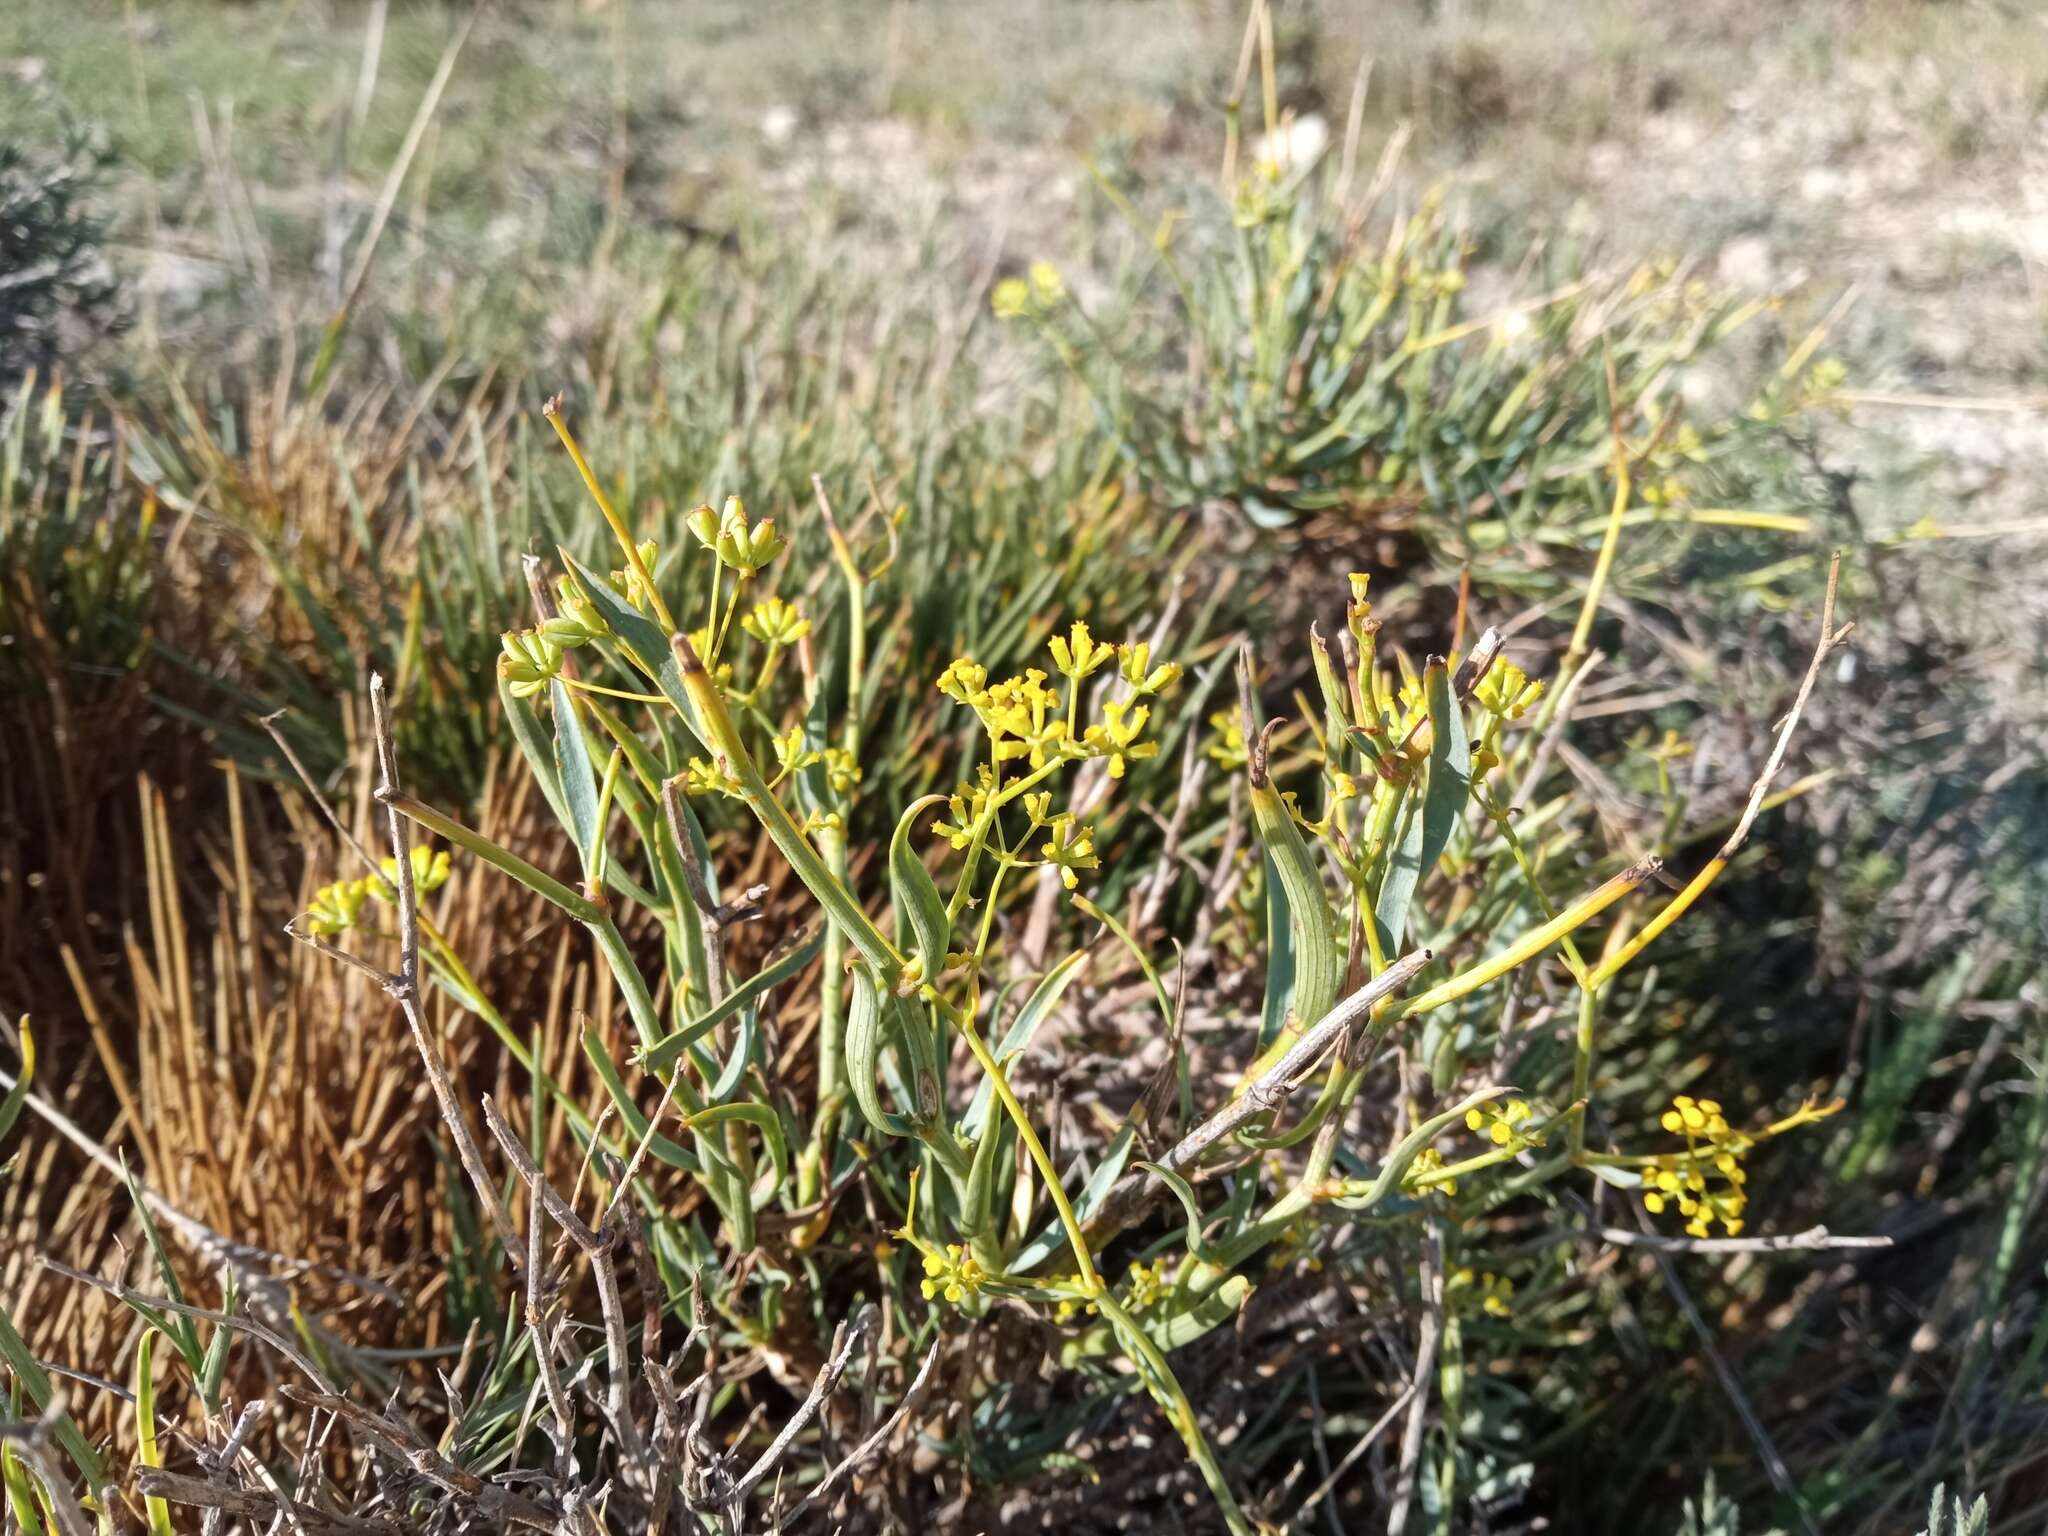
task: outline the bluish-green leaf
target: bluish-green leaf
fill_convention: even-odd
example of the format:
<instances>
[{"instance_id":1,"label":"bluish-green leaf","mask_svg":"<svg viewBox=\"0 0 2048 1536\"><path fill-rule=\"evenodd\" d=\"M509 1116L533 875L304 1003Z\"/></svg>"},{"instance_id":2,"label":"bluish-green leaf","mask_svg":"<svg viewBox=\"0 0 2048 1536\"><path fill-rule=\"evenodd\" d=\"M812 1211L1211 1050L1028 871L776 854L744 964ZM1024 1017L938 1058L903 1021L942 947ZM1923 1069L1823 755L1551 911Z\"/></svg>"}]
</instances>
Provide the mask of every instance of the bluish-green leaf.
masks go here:
<instances>
[{"instance_id":1,"label":"bluish-green leaf","mask_svg":"<svg viewBox=\"0 0 2048 1536\"><path fill-rule=\"evenodd\" d=\"M595 883L599 834L599 791L582 723L568 689L558 679L549 684L554 718L554 763L568 813L568 828L577 847L587 881Z\"/></svg>"},{"instance_id":2,"label":"bluish-green leaf","mask_svg":"<svg viewBox=\"0 0 2048 1536\"><path fill-rule=\"evenodd\" d=\"M669 701L693 738L701 743L669 639L655 622L638 612L604 580L562 550L562 558L604 620L620 650L655 683L661 694Z\"/></svg>"},{"instance_id":3,"label":"bluish-green leaf","mask_svg":"<svg viewBox=\"0 0 2048 1536\"><path fill-rule=\"evenodd\" d=\"M1404 807L1402 832L1383 878L1374 913L1379 926L1382 952L1390 956L1403 945L1414 896L1421 880L1442 855L1470 795L1470 753L1461 710L1452 694L1448 667L1437 660L1426 669L1425 691L1432 728L1431 751L1421 801Z\"/></svg>"},{"instance_id":4,"label":"bluish-green leaf","mask_svg":"<svg viewBox=\"0 0 2048 1536\"><path fill-rule=\"evenodd\" d=\"M889 853L891 896L897 916L897 946L913 950L921 962L923 979L929 984L938 984L951 938L951 922L945 901L911 842L910 832L917 818L933 805L946 803L944 796L934 794L918 799L901 815L892 838Z\"/></svg>"},{"instance_id":5,"label":"bluish-green leaf","mask_svg":"<svg viewBox=\"0 0 2048 1536\"><path fill-rule=\"evenodd\" d=\"M816 957L822 944L822 929L808 936L793 948L768 962L760 971L726 995L720 1003L689 1024L639 1053L638 1059L647 1069L665 1071L685 1049L756 1001L770 989L793 976Z\"/></svg>"},{"instance_id":6,"label":"bluish-green leaf","mask_svg":"<svg viewBox=\"0 0 2048 1536\"><path fill-rule=\"evenodd\" d=\"M499 688L500 700L515 740L527 764L557 820L566 831L574 829L552 750L538 716L529 699L514 696L509 685L501 677Z\"/></svg>"},{"instance_id":7,"label":"bluish-green leaf","mask_svg":"<svg viewBox=\"0 0 2048 1536\"><path fill-rule=\"evenodd\" d=\"M583 1040L586 1053L611 1097L635 1145L648 1134L650 1123L631 1095L607 1049L594 1028L585 1029ZM703 1170L699 1157L658 1133L649 1142L649 1153L664 1164L689 1172L701 1174Z\"/></svg>"},{"instance_id":8,"label":"bluish-green leaf","mask_svg":"<svg viewBox=\"0 0 2048 1536\"><path fill-rule=\"evenodd\" d=\"M857 963L850 968L851 993L845 1036L845 1054L850 1086L859 1110L872 1128L885 1135L907 1137L915 1134L915 1126L906 1118L883 1108L880 1087L881 1059L884 1031L884 1005L873 978L864 964Z\"/></svg>"}]
</instances>

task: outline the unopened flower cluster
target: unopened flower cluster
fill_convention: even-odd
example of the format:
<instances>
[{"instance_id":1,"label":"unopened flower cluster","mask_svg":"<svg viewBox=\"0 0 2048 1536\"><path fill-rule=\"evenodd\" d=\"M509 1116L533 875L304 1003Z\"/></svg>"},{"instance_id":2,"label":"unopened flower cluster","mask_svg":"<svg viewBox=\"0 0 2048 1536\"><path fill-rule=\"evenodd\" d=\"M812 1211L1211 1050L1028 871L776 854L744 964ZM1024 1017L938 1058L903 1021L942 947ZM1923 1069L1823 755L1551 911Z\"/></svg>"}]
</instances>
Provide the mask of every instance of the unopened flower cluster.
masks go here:
<instances>
[{"instance_id":1,"label":"unopened flower cluster","mask_svg":"<svg viewBox=\"0 0 2048 1536\"><path fill-rule=\"evenodd\" d=\"M395 859L387 856L381 863L380 872L357 879L334 882L320 888L302 919L303 928L316 936L332 938L356 926L368 902L395 903L398 871ZM415 889L419 894L431 893L445 884L451 873L449 852L416 845L409 854Z\"/></svg>"}]
</instances>

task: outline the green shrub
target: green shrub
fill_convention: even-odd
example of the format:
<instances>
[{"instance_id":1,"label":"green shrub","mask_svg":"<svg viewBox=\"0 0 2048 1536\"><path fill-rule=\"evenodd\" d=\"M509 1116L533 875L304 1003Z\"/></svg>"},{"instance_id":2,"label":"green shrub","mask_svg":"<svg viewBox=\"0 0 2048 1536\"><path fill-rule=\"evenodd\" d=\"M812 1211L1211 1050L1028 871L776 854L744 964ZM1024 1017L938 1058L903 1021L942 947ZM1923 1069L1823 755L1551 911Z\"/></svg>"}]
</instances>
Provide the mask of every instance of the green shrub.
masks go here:
<instances>
[{"instance_id":1,"label":"green shrub","mask_svg":"<svg viewBox=\"0 0 2048 1536\"><path fill-rule=\"evenodd\" d=\"M1218 1105L1189 1074L1186 964L1162 970L1145 941L1097 900L1120 853L1075 811L1090 775L1129 794L1132 766L1152 760L1186 675L1141 643L1107 644L1077 621L1008 680L962 654L936 676L951 781L880 817L894 832L853 842L854 808L869 796L860 669L836 681L805 661L808 587L779 526L734 502L689 513L683 549L665 550L628 525L550 407L619 549L612 573L567 551L534 624L506 633L497 672L507 730L573 850L576 876L552 875L400 788L382 691L375 697L386 806L442 842L324 888L297 931L377 966L399 914L396 996L410 1009L413 968L496 1031L524 1068L532 1099L484 1107L492 1137L592 1266L603 1315L610 1449L579 1430L563 1387L578 1363L542 1310L521 1314L493 1283L495 1257L476 1273L496 1393L552 1402L553 1483L440 1485L459 1508L613 1481L613 1512L666 1499L655 1475L683 1428L664 1403L660 1315L827 1363L804 1425L885 1302L896 1322L891 1358L862 1367L864 1392L895 1392L949 1358L960 1456L1013 1477L1040 1463L1068 1421L1006 1401L1035 1368L991 1377L960 1351L1010 1303L1040 1318L1040 1359L1091 1412L1142 1386L1183 1442L1228 1525L1252 1529L1239 1492L1263 1459L1253 1444L1222 1452L1170 1358L1239 1318L1273 1267L1379 1253L1427 1279L1425 1336L1445 1399L1411 1496L1444 1513L1515 1474L1464 1428L1488 1420L1486 1375L1464 1367L1513 1331L1524 1287L1564 1284L1545 1246L1519 1265L1483 1235L1513 1212L1555 1214L1611 1187L1705 1243L1745 1230L1750 1155L1830 1109L1809 1104L1745 1129L1710 1098L1611 1106L1620 1144L1586 1130L1611 1090L1597 1070L1608 1009L1641 1009L1634 959L1717 876L1748 822L1677 898L1652 900L1655 870L1597 847L1586 802L1549 780L1556 700L1483 640L1418 670L1381 641L1363 577L1353 579L1342 655L1312 645L1322 707L1292 734L1260 718L1249 655L1240 664L1240 709L1208 749L1240 782L1260 863L1241 872L1253 900L1227 909L1264 949L1264 995L1239 1023L1245 1081ZM622 1063L589 1028L582 1042L611 1102L594 1118L536 1060L416 904L452 878L512 878L586 931L640 1042ZM1011 1077L1102 950L1144 978L1146 1015L1122 1024L1170 1043L1154 1077L1102 1140L1059 1165ZM752 975L728 965L727 934L754 898L719 889L699 809L721 803L760 828L808 892L810 911L776 910L782 941ZM816 1077L802 1096L765 1047L771 1002L818 957ZM472 1176L479 1240L518 1270L546 1260L537 1214L519 1243L498 1189L452 1100L443 1109ZM605 1221L587 1224L525 1157L559 1116L591 1147ZM1569 1049L1514 1051L1500 993L1528 982L1577 994ZM1016 899L1045 875L1068 893L1049 965L1019 954ZM468 1415L451 1441L478 1476L518 1456L531 1419ZM612 1232L645 1234L637 1288L650 1330L635 1348L609 1251ZM696 1491L741 1520L750 1483L699 1471ZM888 889L891 923L874 920L855 870ZM1418 1075L1389 1081L1397 1042ZM1413 1115L1369 1111L1410 1094ZM1564 1245L1598 1238L1568 1221ZM867 1209L836 1197L858 1181Z\"/></svg>"},{"instance_id":2,"label":"green shrub","mask_svg":"<svg viewBox=\"0 0 2048 1536\"><path fill-rule=\"evenodd\" d=\"M1567 594L1582 572L1570 555L1599 548L1603 521L1588 515L1588 487L1611 461L1614 421L1639 421L1647 430L1627 520L1681 536L1637 543L1615 582L1654 598L1688 544L1739 529L1802 535L1816 527L1814 489L1796 473L1786 433L1832 401L1843 370L1818 352L1825 329L1801 339L1761 381L1733 344L1775 301L1720 292L1668 260L1615 279L1550 245L1517 262L1509 289L1477 304L1468 285L1477 242L1430 193L1415 212L1372 225L1373 204L1348 200L1349 169L1317 164L1289 171L1263 164L1239 179L1228 206L1177 234L1169 217L1156 238L1156 263L1093 314L1046 263L996 288L996 314L1026 324L1057 363L1086 383L1105 432L1150 494L1168 507L1227 506L1266 530L1298 529L1359 548L1379 536L1412 534L1439 573L1469 561L1489 588L1536 600ZM1131 193L1103 179L1104 194L1136 220Z\"/></svg>"},{"instance_id":3,"label":"green shrub","mask_svg":"<svg viewBox=\"0 0 2048 1536\"><path fill-rule=\"evenodd\" d=\"M43 152L19 141L0 142L0 270L7 280L0 287L0 390L12 385L30 370L48 371L94 337L119 325L120 290L103 253L108 229L101 202L112 155L104 145L76 124L65 124L57 147Z\"/></svg>"}]
</instances>

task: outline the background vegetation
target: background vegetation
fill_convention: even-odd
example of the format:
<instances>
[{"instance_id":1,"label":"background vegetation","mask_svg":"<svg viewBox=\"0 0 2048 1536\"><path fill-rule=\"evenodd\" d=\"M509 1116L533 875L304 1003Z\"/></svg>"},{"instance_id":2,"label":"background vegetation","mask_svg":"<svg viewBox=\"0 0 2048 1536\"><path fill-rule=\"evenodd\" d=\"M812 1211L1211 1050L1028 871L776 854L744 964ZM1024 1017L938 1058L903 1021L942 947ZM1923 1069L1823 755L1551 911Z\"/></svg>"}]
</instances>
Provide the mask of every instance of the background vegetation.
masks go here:
<instances>
[{"instance_id":1,"label":"background vegetation","mask_svg":"<svg viewBox=\"0 0 2048 1536\"><path fill-rule=\"evenodd\" d=\"M607 1266L679 1387L709 1368L700 1446L669 1421L686 1497L717 1504L787 1422L802 1434L730 1526L758 1524L880 1424L896 1438L833 1490L846 1520L978 1529L1220 1522L1185 1449L1085 1317L924 1299L902 1239L910 1153L829 1109L817 1086L843 966L803 956L724 1056L813 1159L737 1244L691 1176L585 1162L591 1118L662 1099L653 1073L616 1103L597 1065L634 1051L617 971L558 903L467 859L427 907L448 956L419 1013L516 1214L526 1198L476 1107L487 1094L555 1189L638 1188L651 1274L624 1253L558 1261L575 1381L574 1475L551 1458L533 1337L400 1011L376 984L282 932L356 865L337 828L383 852L367 689L385 676L405 787L501 846L573 881L580 849L510 730L498 636L536 621L523 554L608 570L624 558L538 408L553 393L671 595L702 590L689 510L737 493L793 541L768 584L811 619L760 710L855 748L860 785L836 791L850 887L880 913L899 812L963 779L971 742L931 683L958 654L1007 676L1078 620L1186 666L1124 780L1075 788L1100 861L1081 891L1133 935L1127 946L1037 873L1016 879L989 952L991 1039L1062 956L1089 956L1009 1075L1075 1185L1223 1105L1288 995L1287 917L1251 818L1233 658L1253 644L1256 712L1301 721L1274 751L1305 816L1342 769L1307 634L1340 635L1363 571L1390 679L1494 625L1572 728L1527 772L1539 877L1485 876L1477 827L1417 893L1415 927L1460 964L1651 854L1687 881L1735 824L1813 652L1830 552L1854 637L1828 659L1751 843L1604 1007L1596 1075L1575 1093L1573 976L1553 956L1378 1060L1344 1122L1348 1178L1484 1080L1560 1113L1593 1088L1592 1146L1642 1146L1675 1092L1713 1093L1751 1130L1811 1099L1846 1109L1758 1150L1745 1234L1888 1237L1887 1248L1664 1250L1643 1241L1634 1194L1584 1175L1551 1184L1538 1151L1384 1210L1303 1216L1259 1262L1244 1309L1170 1355L1226 1483L1258 1520L1346 1528L1918 1531L1935 1484L1986 1495L1982 1530L2039 1530L2048 1500L2044 758L2042 211L2024 174L2048 149L2048 30L2026 9L1845 0L1804 8L1463 5L1167 5L893 6L19 4L0 34L0 685L10 709L0 801L0 1087L33 1037L35 1095L0 1108L0 1357L12 1424L66 1412L8 1443L9 1521L37 1529L35 1456L126 1525L198 1514L143 1499L136 1462L321 1518L504 1524L510 1505L616 1481L616 1530L650 1518L604 1377ZM724 941L731 982L775 968L814 899L743 807L698 801L714 888L759 909ZM1299 1173L1307 1143L1202 1188L1213 1243ZM689 982L674 930L636 906L620 937L647 975ZM1113 1274L1187 1247L1169 1201L1101 1258ZM275 1334L239 1338L146 1297L232 1314ZM276 1344L306 1355L335 1400L310 1402ZM398 963L391 910L374 906L367 953ZM945 1095L957 1115L982 1075L962 1050ZM843 1345L847 1386L795 1414ZM630 1387L658 1440L659 1376Z\"/></svg>"}]
</instances>

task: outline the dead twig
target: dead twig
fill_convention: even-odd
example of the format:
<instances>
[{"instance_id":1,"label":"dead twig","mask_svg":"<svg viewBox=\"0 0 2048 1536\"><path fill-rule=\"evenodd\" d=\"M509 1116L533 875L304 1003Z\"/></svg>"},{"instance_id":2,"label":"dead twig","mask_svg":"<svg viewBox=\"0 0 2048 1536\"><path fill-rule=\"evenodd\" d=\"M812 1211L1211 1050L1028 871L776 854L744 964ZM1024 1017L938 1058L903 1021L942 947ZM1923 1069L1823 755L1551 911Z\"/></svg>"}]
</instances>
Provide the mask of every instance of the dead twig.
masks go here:
<instances>
[{"instance_id":1,"label":"dead twig","mask_svg":"<svg viewBox=\"0 0 2048 1536\"><path fill-rule=\"evenodd\" d=\"M1401 1536L1406 1527L1408 1510L1414 1495L1430 1399L1429 1383L1433 1376L1442 1334L1442 1281L1439 1231L1434 1221L1424 1243L1420 1274L1424 1308L1419 1331L1415 1366L1411 1379L1409 1410L1402 1441L1401 1460L1387 1526L1389 1536Z\"/></svg>"},{"instance_id":2,"label":"dead twig","mask_svg":"<svg viewBox=\"0 0 2048 1536\"><path fill-rule=\"evenodd\" d=\"M1170 1172L1184 1173L1209 1150L1251 1120L1282 1105L1329 1050L1356 1025L1368 1018L1375 1004L1395 994L1432 961L1431 951L1418 950L1392 963L1380 976L1339 1002L1247 1089L1184 1137L1158 1162ZM1155 1198L1167 1191L1165 1183L1147 1172L1128 1176L1115 1185L1086 1229L1091 1246L1098 1246L1130 1225Z\"/></svg>"},{"instance_id":3,"label":"dead twig","mask_svg":"<svg viewBox=\"0 0 2048 1536\"><path fill-rule=\"evenodd\" d=\"M517 1277L519 1266L515 1227L485 1166L437 1049L428 1036L419 1006L420 926L407 823L393 802L401 795L396 749L382 675L373 673L370 685L373 730L379 770L376 798L385 806L394 863L401 956L399 971L385 989L405 1014L440 1109L483 1210L490 1212L509 1264Z\"/></svg>"},{"instance_id":4,"label":"dead twig","mask_svg":"<svg viewBox=\"0 0 2048 1536\"><path fill-rule=\"evenodd\" d=\"M885 1422L864 1438L851 1454L831 1469L816 1487L775 1526L778 1533L789 1528L807 1509L820 1504L846 1479L852 1476L886 1445L905 1421L920 1410L928 1393L944 1340L939 1339L934 1342L896 1409Z\"/></svg>"}]
</instances>

